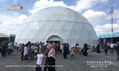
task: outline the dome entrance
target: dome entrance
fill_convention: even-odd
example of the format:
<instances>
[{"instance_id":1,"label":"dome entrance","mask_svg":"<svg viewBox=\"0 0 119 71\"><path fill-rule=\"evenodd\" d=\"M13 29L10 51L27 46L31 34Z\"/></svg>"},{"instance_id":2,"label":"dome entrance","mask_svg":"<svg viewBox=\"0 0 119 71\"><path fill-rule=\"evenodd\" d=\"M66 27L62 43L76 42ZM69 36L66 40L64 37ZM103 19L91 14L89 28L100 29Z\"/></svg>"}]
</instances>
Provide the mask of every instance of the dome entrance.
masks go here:
<instances>
[{"instance_id":1,"label":"dome entrance","mask_svg":"<svg viewBox=\"0 0 119 71\"><path fill-rule=\"evenodd\" d=\"M56 35L54 35L50 36L47 40L47 42L61 42L62 41L61 37L60 37Z\"/></svg>"},{"instance_id":2,"label":"dome entrance","mask_svg":"<svg viewBox=\"0 0 119 71\"><path fill-rule=\"evenodd\" d=\"M54 43L55 49L56 47L59 52L60 50L60 45L62 41L61 37L60 37L56 35L54 35L50 36L47 40L47 43Z\"/></svg>"}]
</instances>

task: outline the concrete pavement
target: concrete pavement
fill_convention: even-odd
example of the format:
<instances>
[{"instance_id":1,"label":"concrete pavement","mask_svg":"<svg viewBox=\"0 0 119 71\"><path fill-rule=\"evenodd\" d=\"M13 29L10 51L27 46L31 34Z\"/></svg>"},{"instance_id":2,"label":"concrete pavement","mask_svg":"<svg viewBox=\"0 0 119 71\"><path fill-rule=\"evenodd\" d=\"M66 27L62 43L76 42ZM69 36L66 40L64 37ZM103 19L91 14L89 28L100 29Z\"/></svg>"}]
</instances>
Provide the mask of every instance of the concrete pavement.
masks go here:
<instances>
[{"instance_id":1,"label":"concrete pavement","mask_svg":"<svg viewBox=\"0 0 119 71\"><path fill-rule=\"evenodd\" d=\"M108 55L104 55L104 53L100 53L100 54L94 52L90 52L88 56L87 57L77 54L76 54L74 59L73 59L69 57L68 59L64 59L62 55L60 54L59 53L56 57L56 71L118 71L119 69L119 61L116 61L116 54L113 54L109 53ZM20 59L20 53L15 53L15 54L10 56L6 56L5 58L0 57L0 71L35 71L35 67L31 67L31 66L35 66L36 60L32 60L22 61ZM16 64L16 67L10 67L10 65L15 66Z\"/></svg>"}]
</instances>

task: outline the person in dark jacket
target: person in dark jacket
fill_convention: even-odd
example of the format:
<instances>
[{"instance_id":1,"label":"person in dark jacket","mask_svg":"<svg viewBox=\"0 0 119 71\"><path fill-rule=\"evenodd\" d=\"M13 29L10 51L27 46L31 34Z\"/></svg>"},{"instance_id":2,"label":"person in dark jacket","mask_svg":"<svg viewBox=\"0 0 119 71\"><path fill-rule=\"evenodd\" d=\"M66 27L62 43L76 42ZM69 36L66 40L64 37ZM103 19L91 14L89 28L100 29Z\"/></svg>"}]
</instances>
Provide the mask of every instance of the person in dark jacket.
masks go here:
<instances>
[{"instance_id":1,"label":"person in dark jacket","mask_svg":"<svg viewBox=\"0 0 119 71\"><path fill-rule=\"evenodd\" d=\"M96 51L97 53L101 53L100 49L100 45L98 44L97 48L96 46Z\"/></svg>"},{"instance_id":2,"label":"person in dark jacket","mask_svg":"<svg viewBox=\"0 0 119 71\"><path fill-rule=\"evenodd\" d=\"M119 42L117 42L117 46L115 46L115 48L117 55L117 62L119 59Z\"/></svg>"},{"instance_id":3,"label":"person in dark jacket","mask_svg":"<svg viewBox=\"0 0 119 71\"><path fill-rule=\"evenodd\" d=\"M66 60L68 53L69 55L69 45L66 43L64 43L63 54L63 55Z\"/></svg>"},{"instance_id":4,"label":"person in dark jacket","mask_svg":"<svg viewBox=\"0 0 119 71\"><path fill-rule=\"evenodd\" d=\"M86 43L85 42L83 49L83 53L81 53L85 56L89 55L88 54L87 49L88 51L88 47Z\"/></svg>"},{"instance_id":5,"label":"person in dark jacket","mask_svg":"<svg viewBox=\"0 0 119 71\"><path fill-rule=\"evenodd\" d=\"M70 52L69 48L69 46L70 48L69 43L66 44L67 50L67 51L68 56Z\"/></svg>"},{"instance_id":6,"label":"person in dark jacket","mask_svg":"<svg viewBox=\"0 0 119 71\"><path fill-rule=\"evenodd\" d=\"M24 50L25 45L23 44L22 43L20 51L21 53L21 60L24 60L24 54L23 56Z\"/></svg>"},{"instance_id":7,"label":"person in dark jacket","mask_svg":"<svg viewBox=\"0 0 119 71\"><path fill-rule=\"evenodd\" d=\"M1 49L1 56L4 57L6 56L7 50L7 43L6 42L2 44Z\"/></svg>"},{"instance_id":8,"label":"person in dark jacket","mask_svg":"<svg viewBox=\"0 0 119 71\"><path fill-rule=\"evenodd\" d=\"M104 47L104 51L106 56L107 55L109 47L107 42L106 44L105 42Z\"/></svg>"},{"instance_id":9,"label":"person in dark jacket","mask_svg":"<svg viewBox=\"0 0 119 71\"><path fill-rule=\"evenodd\" d=\"M48 69L48 63L49 65L48 60L48 55L49 49L49 45L48 44L44 46L45 50L44 49L45 59L45 66L43 71L47 71Z\"/></svg>"}]
</instances>

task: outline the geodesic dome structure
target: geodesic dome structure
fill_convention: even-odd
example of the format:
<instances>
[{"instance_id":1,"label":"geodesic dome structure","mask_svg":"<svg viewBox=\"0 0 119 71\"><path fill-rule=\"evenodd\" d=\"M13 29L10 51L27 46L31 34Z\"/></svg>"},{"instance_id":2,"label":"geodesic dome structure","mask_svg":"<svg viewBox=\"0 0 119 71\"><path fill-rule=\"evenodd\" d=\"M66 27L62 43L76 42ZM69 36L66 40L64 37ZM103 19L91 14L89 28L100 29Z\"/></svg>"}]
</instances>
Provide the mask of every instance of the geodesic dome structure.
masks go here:
<instances>
[{"instance_id":1,"label":"geodesic dome structure","mask_svg":"<svg viewBox=\"0 0 119 71\"><path fill-rule=\"evenodd\" d=\"M29 41L33 42L42 41L44 42L49 41L55 41L66 42L72 45L74 45L78 41L81 46L85 43L87 43L91 45L94 45L95 43L98 39L96 33L93 28L93 26L89 23L87 19L77 12L72 10L68 8L56 6L57 7L51 7L40 10L34 14L29 17L25 22L26 26L22 28L18 34L16 36L16 42L23 43L25 43Z\"/></svg>"}]
</instances>

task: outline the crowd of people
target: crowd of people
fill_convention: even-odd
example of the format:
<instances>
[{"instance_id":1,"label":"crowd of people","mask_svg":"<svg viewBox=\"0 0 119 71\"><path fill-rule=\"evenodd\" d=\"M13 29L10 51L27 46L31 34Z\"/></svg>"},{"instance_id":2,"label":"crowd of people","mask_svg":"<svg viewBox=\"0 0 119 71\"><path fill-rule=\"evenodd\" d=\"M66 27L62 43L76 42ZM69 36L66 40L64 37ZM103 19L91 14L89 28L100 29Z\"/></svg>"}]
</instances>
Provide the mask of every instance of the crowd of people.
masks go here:
<instances>
[{"instance_id":1,"label":"crowd of people","mask_svg":"<svg viewBox=\"0 0 119 71\"><path fill-rule=\"evenodd\" d=\"M107 54L108 56L108 51L109 49L111 53L114 53L115 50L117 54L117 60L119 60L119 42L115 43L117 44L111 43L105 43L101 44L96 47L92 46L92 47L86 43L85 43L83 47L80 47L79 43L77 43L72 47L68 44L70 43L62 43L59 45L58 43L54 42L48 42L46 45L44 42L40 42L32 43L29 41L28 43L24 44L14 44L11 42L5 42L1 44L0 45L0 52L2 57L6 57L4 56L9 55L13 54L13 53L15 50L20 52L21 54L21 60L24 61L24 60L37 59L36 64L36 71L55 71L55 61L57 53L63 54L62 55L64 59L70 58L69 57L69 56L74 59L76 54L80 54L84 56L88 56L88 51L91 50L93 52L101 53L103 49L106 56Z\"/></svg>"},{"instance_id":2,"label":"crowd of people","mask_svg":"<svg viewBox=\"0 0 119 71\"><path fill-rule=\"evenodd\" d=\"M37 59L36 64L36 71L43 71L41 70L46 71L48 71L46 70L51 71L55 71L55 56L57 49L57 47L54 42L45 44L42 42L31 43L29 40L29 42L25 44L21 44L19 45L19 49L21 53L21 60L22 60Z\"/></svg>"},{"instance_id":3,"label":"crowd of people","mask_svg":"<svg viewBox=\"0 0 119 71\"><path fill-rule=\"evenodd\" d=\"M57 53L63 54L62 55L64 59L67 59L68 57L68 55L72 57L73 58L75 57L75 53L77 53L77 48L81 48L78 43L76 43L76 45L70 49L70 47L69 43L63 43L59 46L56 45L58 44L54 42L50 42L46 44L42 43L44 42L40 42L34 43L29 42L25 44L20 44L19 47L19 49L21 53L21 60L37 59L36 64L36 71L43 71L41 70L46 71L55 71L55 57ZM85 56L89 55L88 54L88 45L86 44L84 44L84 48L82 48L83 49L79 51Z\"/></svg>"},{"instance_id":4,"label":"crowd of people","mask_svg":"<svg viewBox=\"0 0 119 71\"><path fill-rule=\"evenodd\" d=\"M108 52L110 52L112 54L114 54L115 51L117 55L117 62L119 59L119 42L115 42L117 43L105 43L99 44L95 50L98 54L99 53L104 52L106 56L107 54L108 56Z\"/></svg>"},{"instance_id":5,"label":"crowd of people","mask_svg":"<svg viewBox=\"0 0 119 71\"><path fill-rule=\"evenodd\" d=\"M13 42L8 42L4 41L4 42L0 44L0 52L2 57L4 57L8 55L12 55L13 53L16 49Z\"/></svg>"}]
</instances>

